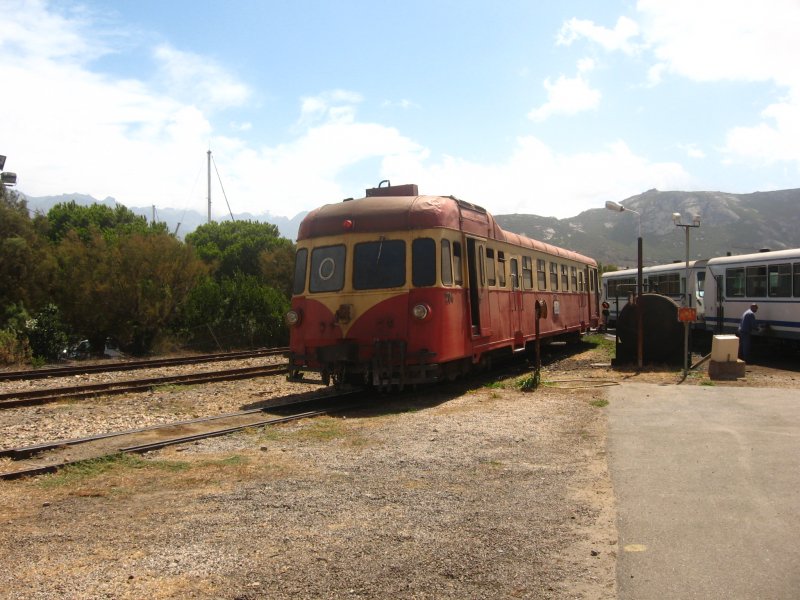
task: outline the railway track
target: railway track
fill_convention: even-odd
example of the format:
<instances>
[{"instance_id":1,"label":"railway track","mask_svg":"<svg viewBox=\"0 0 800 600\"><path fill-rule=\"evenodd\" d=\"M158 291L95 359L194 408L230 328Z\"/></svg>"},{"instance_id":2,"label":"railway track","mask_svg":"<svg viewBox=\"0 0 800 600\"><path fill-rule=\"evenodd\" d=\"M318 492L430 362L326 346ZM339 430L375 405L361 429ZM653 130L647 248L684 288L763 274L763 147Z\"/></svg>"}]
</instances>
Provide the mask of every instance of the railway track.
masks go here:
<instances>
[{"instance_id":1,"label":"railway track","mask_svg":"<svg viewBox=\"0 0 800 600\"><path fill-rule=\"evenodd\" d=\"M0 410L19 406L40 405L70 398L84 398L102 395L115 395L148 391L156 387L166 385L191 385L271 376L286 373L288 369L283 365L263 365L259 366L208 372L196 373L92 384L10 392L0 394Z\"/></svg>"},{"instance_id":2,"label":"railway track","mask_svg":"<svg viewBox=\"0 0 800 600\"><path fill-rule=\"evenodd\" d=\"M282 347L278 348L199 355L187 357L179 357L118 362L103 364L92 364L64 367L50 367L40 369L0 372L0 381L29 380L66 376L70 376L103 372L110 372L195 364L254 358L283 354L289 348Z\"/></svg>"},{"instance_id":3,"label":"railway track","mask_svg":"<svg viewBox=\"0 0 800 600\"><path fill-rule=\"evenodd\" d=\"M169 423L137 429L105 433L88 437L47 442L30 446L0 450L0 457L10 458L15 461L16 469L0 473L0 479L15 479L54 472L68 465L120 454L139 454L171 446L229 434L256 427L264 427L301 419L348 410L362 406L367 396L365 392L357 390L309 399L285 398L267 407L196 419ZM277 416L268 412L283 407L296 407L290 414Z\"/></svg>"}]
</instances>

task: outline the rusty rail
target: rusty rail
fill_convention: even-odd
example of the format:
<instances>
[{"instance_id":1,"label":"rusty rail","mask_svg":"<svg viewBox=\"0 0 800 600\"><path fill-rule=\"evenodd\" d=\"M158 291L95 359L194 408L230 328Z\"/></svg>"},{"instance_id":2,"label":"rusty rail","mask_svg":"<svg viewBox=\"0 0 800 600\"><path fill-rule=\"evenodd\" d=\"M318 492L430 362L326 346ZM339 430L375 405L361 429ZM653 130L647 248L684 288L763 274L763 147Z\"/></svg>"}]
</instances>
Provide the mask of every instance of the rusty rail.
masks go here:
<instances>
[{"instance_id":1,"label":"rusty rail","mask_svg":"<svg viewBox=\"0 0 800 600\"><path fill-rule=\"evenodd\" d=\"M237 360L282 354L289 348L276 348L231 352L182 357L116 362L104 364L92 364L64 367L49 367L38 369L0 372L0 381L29 380L105 372L123 371L184 365Z\"/></svg>"},{"instance_id":2,"label":"rusty rail","mask_svg":"<svg viewBox=\"0 0 800 600\"><path fill-rule=\"evenodd\" d=\"M288 372L286 365L264 365L260 366L209 372L187 374L93 384L11 392L0 394L0 409L45 404L68 398L83 398L104 395L115 395L148 391L163 385L190 385L271 376Z\"/></svg>"}]
</instances>

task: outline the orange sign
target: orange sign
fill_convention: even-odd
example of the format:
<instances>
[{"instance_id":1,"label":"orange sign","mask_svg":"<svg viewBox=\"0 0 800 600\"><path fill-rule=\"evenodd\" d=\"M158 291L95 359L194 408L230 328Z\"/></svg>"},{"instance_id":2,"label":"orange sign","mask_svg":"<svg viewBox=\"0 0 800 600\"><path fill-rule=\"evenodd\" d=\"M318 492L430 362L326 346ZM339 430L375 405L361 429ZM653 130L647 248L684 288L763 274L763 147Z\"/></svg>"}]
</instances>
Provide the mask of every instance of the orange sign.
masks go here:
<instances>
[{"instance_id":1,"label":"orange sign","mask_svg":"<svg viewBox=\"0 0 800 600\"><path fill-rule=\"evenodd\" d=\"M687 307L679 307L678 310L678 322L695 322L697 318L697 313L695 308Z\"/></svg>"}]
</instances>

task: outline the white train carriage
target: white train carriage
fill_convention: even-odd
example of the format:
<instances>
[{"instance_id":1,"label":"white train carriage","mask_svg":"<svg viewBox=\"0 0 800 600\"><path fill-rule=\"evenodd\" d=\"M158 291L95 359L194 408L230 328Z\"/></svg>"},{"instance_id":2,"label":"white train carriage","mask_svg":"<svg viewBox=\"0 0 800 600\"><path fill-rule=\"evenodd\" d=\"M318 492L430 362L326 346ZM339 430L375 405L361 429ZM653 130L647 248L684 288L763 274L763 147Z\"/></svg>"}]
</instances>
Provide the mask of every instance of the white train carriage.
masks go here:
<instances>
[{"instance_id":1,"label":"white train carriage","mask_svg":"<svg viewBox=\"0 0 800 600\"><path fill-rule=\"evenodd\" d=\"M681 306L683 302L686 286L686 262L676 262L668 264L643 267L643 293L655 293L668 296ZM613 327L616 323L618 313L636 292L638 269L632 268L602 274L602 299L609 304L608 324ZM705 280L705 268L708 260L689 261L689 306L697 310L697 328L703 328Z\"/></svg>"},{"instance_id":2,"label":"white train carriage","mask_svg":"<svg viewBox=\"0 0 800 600\"><path fill-rule=\"evenodd\" d=\"M793 249L714 258L709 260L706 266L706 304L705 319L707 329L715 333L732 333L736 331L743 313L753 302L758 304L757 320L761 326L755 334L770 338L789 341L796 345L800 343L800 249Z\"/></svg>"}]
</instances>

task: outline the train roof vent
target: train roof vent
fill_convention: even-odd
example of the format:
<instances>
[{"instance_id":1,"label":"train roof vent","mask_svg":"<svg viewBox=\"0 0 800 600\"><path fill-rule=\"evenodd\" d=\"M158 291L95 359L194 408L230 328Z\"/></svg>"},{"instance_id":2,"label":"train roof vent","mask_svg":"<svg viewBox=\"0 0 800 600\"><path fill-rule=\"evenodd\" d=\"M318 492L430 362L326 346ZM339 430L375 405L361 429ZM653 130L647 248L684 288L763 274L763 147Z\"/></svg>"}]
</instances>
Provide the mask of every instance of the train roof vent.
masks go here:
<instances>
[{"instance_id":1,"label":"train roof vent","mask_svg":"<svg viewBox=\"0 0 800 600\"><path fill-rule=\"evenodd\" d=\"M387 196L419 196L418 187L416 184L408 184L392 186L389 180L380 181L378 188L371 188L366 190L366 197ZM387 186L383 186L384 183L388 184Z\"/></svg>"},{"instance_id":2,"label":"train roof vent","mask_svg":"<svg viewBox=\"0 0 800 600\"><path fill-rule=\"evenodd\" d=\"M466 201L460 200L453 196L449 196L454 200L458 203L457 204L463 208L467 209L484 214L487 213L486 209L478 205L473 204Z\"/></svg>"},{"instance_id":3,"label":"train roof vent","mask_svg":"<svg viewBox=\"0 0 800 600\"><path fill-rule=\"evenodd\" d=\"M771 252L771 249L769 248L763 248L759 249L760 254L761 253L764 253Z\"/></svg>"}]
</instances>

